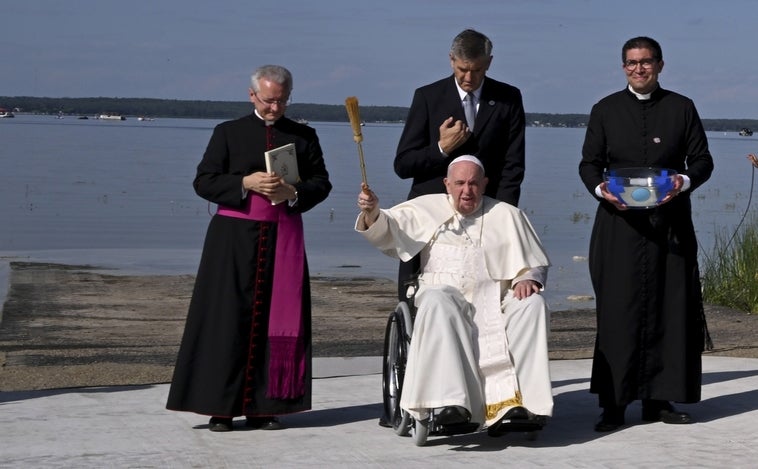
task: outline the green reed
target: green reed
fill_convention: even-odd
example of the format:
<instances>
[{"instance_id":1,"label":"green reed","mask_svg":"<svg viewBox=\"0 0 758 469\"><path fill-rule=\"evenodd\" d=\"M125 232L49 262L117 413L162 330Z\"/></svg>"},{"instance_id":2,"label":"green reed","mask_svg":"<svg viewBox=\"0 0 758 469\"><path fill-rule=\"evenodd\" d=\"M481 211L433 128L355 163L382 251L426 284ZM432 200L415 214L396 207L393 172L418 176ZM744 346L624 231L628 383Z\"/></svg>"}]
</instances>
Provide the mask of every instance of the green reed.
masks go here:
<instances>
[{"instance_id":1,"label":"green reed","mask_svg":"<svg viewBox=\"0 0 758 469\"><path fill-rule=\"evenodd\" d=\"M758 314L758 215L754 214L734 233L730 233L725 230L716 234L712 252L706 256L701 264L704 303L725 306L752 313Z\"/></svg>"}]
</instances>

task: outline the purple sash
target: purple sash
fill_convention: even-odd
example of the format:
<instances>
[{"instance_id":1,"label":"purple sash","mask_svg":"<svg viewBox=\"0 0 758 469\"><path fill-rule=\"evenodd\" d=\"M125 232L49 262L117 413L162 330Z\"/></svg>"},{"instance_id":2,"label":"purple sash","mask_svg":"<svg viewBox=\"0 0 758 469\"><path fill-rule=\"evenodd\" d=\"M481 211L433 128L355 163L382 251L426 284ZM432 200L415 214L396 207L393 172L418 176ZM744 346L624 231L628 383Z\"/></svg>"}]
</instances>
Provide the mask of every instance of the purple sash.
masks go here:
<instances>
[{"instance_id":1,"label":"purple sash","mask_svg":"<svg viewBox=\"0 0 758 469\"><path fill-rule=\"evenodd\" d=\"M270 358L267 397L273 399L293 399L305 395L305 341L302 323L302 294L305 253L302 218L299 213L288 213L286 202L271 206L270 200L252 191L248 193L246 206L241 209L218 206L217 215L260 221L268 221L277 223L277 236L275 249L273 282L268 331Z\"/></svg>"}]
</instances>

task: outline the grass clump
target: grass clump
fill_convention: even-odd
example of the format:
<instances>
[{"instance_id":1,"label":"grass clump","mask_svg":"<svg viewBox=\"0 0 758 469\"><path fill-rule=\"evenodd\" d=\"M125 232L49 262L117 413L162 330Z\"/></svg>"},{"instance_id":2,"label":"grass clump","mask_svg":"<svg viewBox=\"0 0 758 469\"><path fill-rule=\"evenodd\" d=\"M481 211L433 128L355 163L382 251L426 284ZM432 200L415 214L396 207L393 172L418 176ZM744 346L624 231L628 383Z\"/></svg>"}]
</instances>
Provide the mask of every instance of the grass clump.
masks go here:
<instances>
[{"instance_id":1,"label":"grass clump","mask_svg":"<svg viewBox=\"0 0 758 469\"><path fill-rule=\"evenodd\" d=\"M706 257L703 263L703 276L702 281L704 303L725 306L755 314L758 314L758 216L754 215L736 232L730 236L725 231L716 234L712 253Z\"/></svg>"}]
</instances>

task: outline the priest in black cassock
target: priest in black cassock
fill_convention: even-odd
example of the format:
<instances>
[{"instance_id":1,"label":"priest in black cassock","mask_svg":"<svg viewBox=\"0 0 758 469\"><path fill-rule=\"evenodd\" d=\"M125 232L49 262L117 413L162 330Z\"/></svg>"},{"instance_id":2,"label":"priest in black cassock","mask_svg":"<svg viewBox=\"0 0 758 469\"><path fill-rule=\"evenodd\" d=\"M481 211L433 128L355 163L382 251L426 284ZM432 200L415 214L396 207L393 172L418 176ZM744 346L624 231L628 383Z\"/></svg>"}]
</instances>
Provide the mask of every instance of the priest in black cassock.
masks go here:
<instances>
[{"instance_id":1,"label":"priest in black cassock","mask_svg":"<svg viewBox=\"0 0 758 469\"><path fill-rule=\"evenodd\" d=\"M624 424L626 406L637 399L642 401L642 420L675 424L691 423L691 416L674 408L671 402L694 403L701 399L701 354L709 340L704 316L697 258L697 243L691 215L691 193L711 177L713 163L703 126L691 99L660 87L658 79L664 65L660 44L648 37L637 37L626 42L622 49L622 66L628 82L627 87L602 99L592 107L578 171L585 186L599 201L590 242L589 269L596 297L597 327L590 391L598 395L602 414L595 427L596 431L614 431ZM673 169L678 173L673 188L655 209L629 209L609 191L603 175L606 170L627 167L656 167Z\"/></svg>"},{"instance_id":2,"label":"priest in black cassock","mask_svg":"<svg viewBox=\"0 0 758 469\"><path fill-rule=\"evenodd\" d=\"M251 77L250 99L256 110L246 117L222 123L215 128L196 173L193 185L198 195L219 207L210 221L167 402L169 410L188 411L210 416L209 428L212 432L233 430L233 418L245 415L247 427L270 430L282 428L278 415L308 410L311 406L311 299L301 214L326 199L331 188L320 145L315 130L284 117L292 86L292 76L287 69L274 65L259 67ZM295 145L299 180L287 182L279 175L267 172L264 152L291 143Z\"/></svg>"}]
</instances>

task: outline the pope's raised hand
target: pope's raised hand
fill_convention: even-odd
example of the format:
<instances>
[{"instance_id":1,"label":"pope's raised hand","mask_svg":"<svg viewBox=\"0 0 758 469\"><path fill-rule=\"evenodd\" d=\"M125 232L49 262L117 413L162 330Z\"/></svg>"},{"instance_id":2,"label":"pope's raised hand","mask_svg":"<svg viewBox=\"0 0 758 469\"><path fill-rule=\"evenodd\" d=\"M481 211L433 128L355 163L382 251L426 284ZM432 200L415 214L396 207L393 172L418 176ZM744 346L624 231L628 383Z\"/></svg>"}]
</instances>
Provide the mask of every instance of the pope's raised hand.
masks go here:
<instances>
[{"instance_id":1,"label":"pope's raised hand","mask_svg":"<svg viewBox=\"0 0 758 469\"><path fill-rule=\"evenodd\" d=\"M369 226L378 218L379 212L379 200L375 193L371 190L368 187L365 183L361 183L361 190L358 195L358 201L357 203L359 208L365 215L365 221Z\"/></svg>"}]
</instances>

